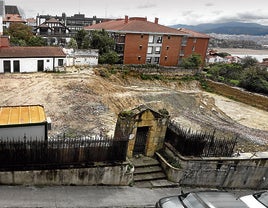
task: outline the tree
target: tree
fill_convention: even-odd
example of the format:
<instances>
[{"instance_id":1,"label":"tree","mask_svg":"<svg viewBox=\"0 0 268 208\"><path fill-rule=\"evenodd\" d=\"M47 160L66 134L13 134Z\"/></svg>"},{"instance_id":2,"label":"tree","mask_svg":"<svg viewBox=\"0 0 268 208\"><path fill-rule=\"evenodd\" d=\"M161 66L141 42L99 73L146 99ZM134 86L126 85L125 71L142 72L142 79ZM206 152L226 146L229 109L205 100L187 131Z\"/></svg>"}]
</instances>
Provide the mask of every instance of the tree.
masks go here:
<instances>
[{"instance_id":1,"label":"tree","mask_svg":"<svg viewBox=\"0 0 268 208\"><path fill-rule=\"evenodd\" d=\"M31 46L43 46L47 45L47 44L44 38L43 38L39 36L33 36L28 40L28 44L26 45Z\"/></svg>"},{"instance_id":2,"label":"tree","mask_svg":"<svg viewBox=\"0 0 268 208\"><path fill-rule=\"evenodd\" d=\"M117 53L115 51L112 51L105 53L100 56L99 59L99 63L102 64L104 63L109 64L114 64L118 62L119 61L119 57Z\"/></svg>"},{"instance_id":3,"label":"tree","mask_svg":"<svg viewBox=\"0 0 268 208\"><path fill-rule=\"evenodd\" d=\"M197 69L201 66L202 62L201 55L197 54L193 54L187 58L184 58L182 61L182 67L186 68L187 69Z\"/></svg>"},{"instance_id":4,"label":"tree","mask_svg":"<svg viewBox=\"0 0 268 208\"><path fill-rule=\"evenodd\" d=\"M30 39L30 38L34 36L32 32L31 27L28 26L24 24L20 23L12 23L6 31L5 29L5 35L9 35L10 37L11 45L16 45L23 46L27 45L27 44Z\"/></svg>"},{"instance_id":5,"label":"tree","mask_svg":"<svg viewBox=\"0 0 268 208\"><path fill-rule=\"evenodd\" d=\"M90 42L91 48L97 49L99 50L99 54L101 55L105 53L109 53L112 49L113 52L115 45L115 41L109 36L108 32L104 30L99 31L97 30L93 30L95 31L91 31L90 36Z\"/></svg>"},{"instance_id":6,"label":"tree","mask_svg":"<svg viewBox=\"0 0 268 208\"><path fill-rule=\"evenodd\" d=\"M243 66L243 68L248 68L254 66L258 63L258 60L257 59L250 56L246 56L245 58L242 58L241 62Z\"/></svg>"},{"instance_id":7,"label":"tree","mask_svg":"<svg viewBox=\"0 0 268 208\"><path fill-rule=\"evenodd\" d=\"M85 41L86 43L86 40L89 44L89 38L89 33L83 29L81 30L79 30L76 34L74 38L76 41L78 48L79 49L87 49L86 46ZM89 49L89 45L88 43L87 47L88 46Z\"/></svg>"},{"instance_id":8,"label":"tree","mask_svg":"<svg viewBox=\"0 0 268 208\"><path fill-rule=\"evenodd\" d=\"M68 48L70 48L77 49L78 47L77 41L73 38L72 37L68 43Z\"/></svg>"}]
</instances>

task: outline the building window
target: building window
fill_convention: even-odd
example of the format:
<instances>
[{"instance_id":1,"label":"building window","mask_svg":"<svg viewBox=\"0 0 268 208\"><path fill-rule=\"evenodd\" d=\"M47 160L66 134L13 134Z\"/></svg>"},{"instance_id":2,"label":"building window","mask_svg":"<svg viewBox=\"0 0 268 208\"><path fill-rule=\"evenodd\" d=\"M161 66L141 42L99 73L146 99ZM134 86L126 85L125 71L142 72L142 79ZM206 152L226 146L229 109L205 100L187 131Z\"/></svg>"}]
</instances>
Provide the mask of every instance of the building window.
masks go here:
<instances>
[{"instance_id":1,"label":"building window","mask_svg":"<svg viewBox=\"0 0 268 208\"><path fill-rule=\"evenodd\" d=\"M196 43L197 42L197 38L194 38L193 43Z\"/></svg>"},{"instance_id":2,"label":"building window","mask_svg":"<svg viewBox=\"0 0 268 208\"><path fill-rule=\"evenodd\" d=\"M145 35L141 34L141 38L143 38L143 36Z\"/></svg>"},{"instance_id":3,"label":"building window","mask_svg":"<svg viewBox=\"0 0 268 208\"><path fill-rule=\"evenodd\" d=\"M139 49L141 50L142 49L142 45L139 45Z\"/></svg>"},{"instance_id":4,"label":"building window","mask_svg":"<svg viewBox=\"0 0 268 208\"><path fill-rule=\"evenodd\" d=\"M63 66L63 59L58 59L58 66Z\"/></svg>"},{"instance_id":5,"label":"building window","mask_svg":"<svg viewBox=\"0 0 268 208\"><path fill-rule=\"evenodd\" d=\"M159 64L159 57L154 57L154 62L155 64Z\"/></svg>"},{"instance_id":6,"label":"building window","mask_svg":"<svg viewBox=\"0 0 268 208\"><path fill-rule=\"evenodd\" d=\"M153 49L154 48L149 46L147 50L147 54L152 54L153 50Z\"/></svg>"},{"instance_id":7,"label":"building window","mask_svg":"<svg viewBox=\"0 0 268 208\"><path fill-rule=\"evenodd\" d=\"M138 56L138 60L140 61L141 60L141 56Z\"/></svg>"},{"instance_id":8,"label":"building window","mask_svg":"<svg viewBox=\"0 0 268 208\"><path fill-rule=\"evenodd\" d=\"M149 43L153 43L154 41L154 37L155 36L151 35L149 37Z\"/></svg>"},{"instance_id":9,"label":"building window","mask_svg":"<svg viewBox=\"0 0 268 208\"><path fill-rule=\"evenodd\" d=\"M169 50L169 46L167 46L166 49Z\"/></svg>"},{"instance_id":10,"label":"building window","mask_svg":"<svg viewBox=\"0 0 268 208\"><path fill-rule=\"evenodd\" d=\"M155 48L155 54L160 54L161 50L161 48L162 47L158 46L156 47Z\"/></svg>"},{"instance_id":11,"label":"building window","mask_svg":"<svg viewBox=\"0 0 268 208\"><path fill-rule=\"evenodd\" d=\"M172 38L170 37L172 36L168 35L168 39Z\"/></svg>"},{"instance_id":12,"label":"building window","mask_svg":"<svg viewBox=\"0 0 268 208\"><path fill-rule=\"evenodd\" d=\"M182 38L182 42L181 45L186 46L187 44L188 37L187 36L183 36Z\"/></svg>"},{"instance_id":13,"label":"building window","mask_svg":"<svg viewBox=\"0 0 268 208\"><path fill-rule=\"evenodd\" d=\"M162 43L162 36L158 36L157 39L157 43Z\"/></svg>"},{"instance_id":14,"label":"building window","mask_svg":"<svg viewBox=\"0 0 268 208\"><path fill-rule=\"evenodd\" d=\"M167 60L167 58L169 57L165 56L165 60Z\"/></svg>"},{"instance_id":15,"label":"building window","mask_svg":"<svg viewBox=\"0 0 268 208\"><path fill-rule=\"evenodd\" d=\"M195 50L195 46L193 46L192 49L193 53Z\"/></svg>"},{"instance_id":16,"label":"building window","mask_svg":"<svg viewBox=\"0 0 268 208\"><path fill-rule=\"evenodd\" d=\"M146 57L146 62L147 64L151 64L152 59L153 58L149 57L147 59Z\"/></svg>"}]
</instances>

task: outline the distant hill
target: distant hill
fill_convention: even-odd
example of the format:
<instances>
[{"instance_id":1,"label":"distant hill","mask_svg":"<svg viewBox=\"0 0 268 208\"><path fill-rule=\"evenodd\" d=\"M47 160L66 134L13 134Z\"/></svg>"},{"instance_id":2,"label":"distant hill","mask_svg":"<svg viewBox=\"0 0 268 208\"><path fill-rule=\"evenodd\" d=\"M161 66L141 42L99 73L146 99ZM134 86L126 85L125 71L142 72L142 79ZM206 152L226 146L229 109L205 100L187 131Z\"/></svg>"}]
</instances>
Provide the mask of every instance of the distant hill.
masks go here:
<instances>
[{"instance_id":1,"label":"distant hill","mask_svg":"<svg viewBox=\"0 0 268 208\"><path fill-rule=\"evenodd\" d=\"M182 24L172 25L169 27L176 28L185 28L204 33L213 33L222 34L239 35L243 34L248 35L254 35L259 36L268 34L268 26L260 25L262 24L252 23L231 22L226 22L228 23L220 23L216 24L212 23L195 25L184 25Z\"/></svg>"}]
</instances>

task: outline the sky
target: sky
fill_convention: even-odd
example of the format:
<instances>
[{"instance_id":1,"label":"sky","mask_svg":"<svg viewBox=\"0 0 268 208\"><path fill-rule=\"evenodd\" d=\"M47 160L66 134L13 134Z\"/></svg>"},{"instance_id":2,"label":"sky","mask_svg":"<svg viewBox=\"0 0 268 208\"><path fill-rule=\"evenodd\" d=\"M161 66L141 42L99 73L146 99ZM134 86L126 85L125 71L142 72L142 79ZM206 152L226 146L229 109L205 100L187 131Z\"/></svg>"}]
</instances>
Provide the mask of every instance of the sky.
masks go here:
<instances>
[{"instance_id":1,"label":"sky","mask_svg":"<svg viewBox=\"0 0 268 208\"><path fill-rule=\"evenodd\" d=\"M64 11L67 16L72 16L75 14L85 14L86 17L91 17L96 16L100 18L124 18L126 14L130 17L146 17L150 21L154 21L155 17L159 18L159 23L163 25L171 25L180 24L195 25L205 23L221 23L231 21L238 21L263 24L264 25L268 25L268 11L267 13L268 4L268 0L217 0L162 0L129 0L5 0L5 5L17 5L19 9L23 11L25 17L35 17L39 14L45 14L61 16Z\"/></svg>"}]
</instances>

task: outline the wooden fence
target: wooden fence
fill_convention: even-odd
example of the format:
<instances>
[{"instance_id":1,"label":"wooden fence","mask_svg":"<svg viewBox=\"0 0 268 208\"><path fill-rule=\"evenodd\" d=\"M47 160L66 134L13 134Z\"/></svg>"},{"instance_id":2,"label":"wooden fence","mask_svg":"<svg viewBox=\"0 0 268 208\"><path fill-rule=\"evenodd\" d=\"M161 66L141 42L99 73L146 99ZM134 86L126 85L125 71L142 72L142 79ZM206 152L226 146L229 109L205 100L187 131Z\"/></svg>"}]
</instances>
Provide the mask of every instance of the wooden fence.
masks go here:
<instances>
[{"instance_id":1,"label":"wooden fence","mask_svg":"<svg viewBox=\"0 0 268 208\"><path fill-rule=\"evenodd\" d=\"M25 138L21 140L0 140L0 170L44 169L75 167L87 166L91 165L95 162L121 162L126 160L126 156L128 143L128 140L124 139L116 139L99 136L93 136L91 137L67 138L50 139L47 141L42 141L29 139Z\"/></svg>"},{"instance_id":2,"label":"wooden fence","mask_svg":"<svg viewBox=\"0 0 268 208\"><path fill-rule=\"evenodd\" d=\"M237 143L237 138L222 138L220 139L215 137L215 132L211 133L197 132L192 132L190 129L186 130L179 127L172 123L170 123L167 130L165 141L171 144L181 155L186 156L193 156L200 157L198 156L207 157L227 157L232 156L235 147Z\"/></svg>"}]
</instances>

